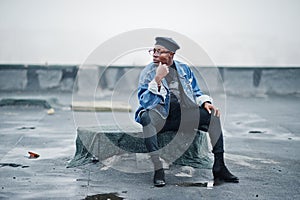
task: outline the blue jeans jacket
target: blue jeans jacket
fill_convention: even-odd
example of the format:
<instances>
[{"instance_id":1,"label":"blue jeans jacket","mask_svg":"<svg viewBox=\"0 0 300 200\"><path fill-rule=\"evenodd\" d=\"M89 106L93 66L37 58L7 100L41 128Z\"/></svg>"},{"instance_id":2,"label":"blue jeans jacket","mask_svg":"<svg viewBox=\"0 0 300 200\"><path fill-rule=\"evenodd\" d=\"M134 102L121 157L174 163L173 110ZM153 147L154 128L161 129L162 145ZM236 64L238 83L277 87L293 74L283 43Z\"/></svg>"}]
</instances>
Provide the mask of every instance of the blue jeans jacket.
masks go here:
<instances>
[{"instance_id":1,"label":"blue jeans jacket","mask_svg":"<svg viewBox=\"0 0 300 200\"><path fill-rule=\"evenodd\" d=\"M156 94L149 90L149 83L154 79L156 72L156 65L153 63L148 64L142 71L140 75L138 87L138 92L139 106L135 114L135 120L139 123L141 123L140 118L140 113L145 110L149 109L153 109L159 113L164 119L167 118L169 112L170 98L170 94L169 90L168 85L165 79L162 80L162 86L166 89L167 93L166 95ZM208 96L203 94L199 87L196 79L194 75L189 66L183 63L174 60L175 64L179 77L180 82L187 97L191 100L197 104L201 105L203 100L201 100L200 96ZM203 99L206 101L209 101L208 97Z\"/></svg>"}]
</instances>

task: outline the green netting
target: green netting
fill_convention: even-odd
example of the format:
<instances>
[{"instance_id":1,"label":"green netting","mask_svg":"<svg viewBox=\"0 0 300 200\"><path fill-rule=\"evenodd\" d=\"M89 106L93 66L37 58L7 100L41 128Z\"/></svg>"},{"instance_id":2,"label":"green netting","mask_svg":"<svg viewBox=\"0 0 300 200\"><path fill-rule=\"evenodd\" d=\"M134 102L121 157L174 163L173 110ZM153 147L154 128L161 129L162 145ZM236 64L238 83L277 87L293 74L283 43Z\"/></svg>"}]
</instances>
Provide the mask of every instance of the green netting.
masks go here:
<instances>
[{"instance_id":1,"label":"green netting","mask_svg":"<svg viewBox=\"0 0 300 200\"><path fill-rule=\"evenodd\" d=\"M104 127L79 128L77 131L76 150L75 155L68 165L68 167L73 167L83 165L92 162L92 159L95 155L99 160L103 160L112 156L130 152L131 153L146 153L147 151L144 144L144 140L141 136L141 129L132 127L130 129L126 128L126 130L121 130L117 127L110 126ZM195 168L212 168L212 161L210 157L209 147L206 133L201 131L197 131L193 138L190 139L191 143L187 141L188 146L181 148L185 143L182 138L187 138L187 134L169 131L167 132L158 134L158 140L162 158L173 163L173 164L187 166L191 166ZM182 137L178 136L177 134L182 134ZM176 140L177 136L179 139Z\"/></svg>"},{"instance_id":2,"label":"green netting","mask_svg":"<svg viewBox=\"0 0 300 200\"><path fill-rule=\"evenodd\" d=\"M74 156L73 159L69 162L67 167L74 167L87 164L92 162L93 155L91 154L83 144L80 138L78 136L76 139L76 151Z\"/></svg>"},{"instance_id":3,"label":"green netting","mask_svg":"<svg viewBox=\"0 0 300 200\"><path fill-rule=\"evenodd\" d=\"M185 153L175 161L172 163L174 164L186 166L191 166L195 168L212 168L212 160L210 156L209 147L207 138L207 134L204 132L198 131L195 137L193 142Z\"/></svg>"}]
</instances>

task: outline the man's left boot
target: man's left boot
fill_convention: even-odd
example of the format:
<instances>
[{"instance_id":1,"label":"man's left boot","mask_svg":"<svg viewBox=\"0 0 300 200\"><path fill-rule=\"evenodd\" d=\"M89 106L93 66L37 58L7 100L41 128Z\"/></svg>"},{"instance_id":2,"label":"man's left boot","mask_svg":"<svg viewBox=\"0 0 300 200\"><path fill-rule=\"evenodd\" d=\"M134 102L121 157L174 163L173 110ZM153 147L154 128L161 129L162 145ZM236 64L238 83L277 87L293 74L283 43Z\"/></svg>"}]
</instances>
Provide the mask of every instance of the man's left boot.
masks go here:
<instances>
[{"instance_id":1,"label":"man's left boot","mask_svg":"<svg viewBox=\"0 0 300 200\"><path fill-rule=\"evenodd\" d=\"M212 172L213 170L214 181L221 181L237 183L239 182L239 178L234 175L228 170L226 166L225 166L223 153L215 153L214 156L214 162Z\"/></svg>"}]
</instances>

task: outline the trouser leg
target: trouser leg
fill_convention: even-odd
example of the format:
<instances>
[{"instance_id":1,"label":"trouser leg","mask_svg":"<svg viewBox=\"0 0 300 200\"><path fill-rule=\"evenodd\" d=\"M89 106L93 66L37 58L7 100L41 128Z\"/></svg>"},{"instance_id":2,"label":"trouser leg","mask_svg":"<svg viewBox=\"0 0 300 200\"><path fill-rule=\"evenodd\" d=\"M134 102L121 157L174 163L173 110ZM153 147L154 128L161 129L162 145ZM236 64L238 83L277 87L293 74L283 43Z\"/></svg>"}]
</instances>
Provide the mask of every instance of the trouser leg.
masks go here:
<instances>
[{"instance_id":1,"label":"trouser leg","mask_svg":"<svg viewBox=\"0 0 300 200\"><path fill-rule=\"evenodd\" d=\"M208 132L213 149L212 152L215 153L223 153L224 151L224 144L222 130L220 119L220 118L208 113L206 109L199 107L199 109L185 109L182 115L182 121L183 125L181 126L196 128L203 131Z\"/></svg>"},{"instance_id":2,"label":"trouser leg","mask_svg":"<svg viewBox=\"0 0 300 200\"><path fill-rule=\"evenodd\" d=\"M141 114L141 123L143 127L143 131L146 148L147 148L148 152L154 152L158 150L157 133L160 133L168 131L177 131L179 127L180 121L180 107L177 107L173 110L175 110L174 114L170 115L169 115L167 119L163 119L160 114L153 110L147 110Z\"/></svg>"},{"instance_id":3,"label":"trouser leg","mask_svg":"<svg viewBox=\"0 0 300 200\"><path fill-rule=\"evenodd\" d=\"M158 145L157 136L157 132L162 129L163 126L165 121L158 113L152 110L147 110L141 114L141 121L143 128L144 139L146 147L148 151L149 152L153 154L159 149Z\"/></svg>"},{"instance_id":4,"label":"trouser leg","mask_svg":"<svg viewBox=\"0 0 300 200\"><path fill-rule=\"evenodd\" d=\"M214 154L219 153L224 153L224 145L222 129L221 124L220 118L216 116L212 115L211 114L210 122L208 130L209 135L213 149L212 151Z\"/></svg>"},{"instance_id":5,"label":"trouser leg","mask_svg":"<svg viewBox=\"0 0 300 200\"><path fill-rule=\"evenodd\" d=\"M149 153L151 157L151 159L154 165L155 170L161 169L163 167L159 157L158 149L159 150L157 138L157 132L163 127L165 120L156 112L152 110L147 110L141 114L141 121L143 128L144 140L146 148Z\"/></svg>"},{"instance_id":6,"label":"trouser leg","mask_svg":"<svg viewBox=\"0 0 300 200\"><path fill-rule=\"evenodd\" d=\"M235 182L235 183L239 182L239 179L229 171L225 164L224 159L224 145L223 136L220 118L211 114L210 114L203 108L199 108L200 112L199 129L204 131L208 131L211 142L213 148L212 152L214 153L214 162L212 172L213 170L214 180L223 180L227 182Z\"/></svg>"},{"instance_id":7,"label":"trouser leg","mask_svg":"<svg viewBox=\"0 0 300 200\"><path fill-rule=\"evenodd\" d=\"M150 110L148 110L141 114L141 122L143 127L144 139L146 147L151 157L151 161L153 162L154 168L154 176L153 180L154 186L159 187L163 187L165 184L165 176L162 163L160 160L158 151L157 133L163 126L165 121L159 114L154 111Z\"/></svg>"},{"instance_id":8,"label":"trouser leg","mask_svg":"<svg viewBox=\"0 0 300 200\"><path fill-rule=\"evenodd\" d=\"M157 133L163 129L163 131L168 130L187 130L191 131L196 128L197 129L208 132L213 149L212 152L215 154L224 152L224 144L221 123L220 118L208 113L206 109L199 107L199 109L184 109L181 113L181 117L171 118L166 121L170 120L173 122L171 123L166 122L158 113L152 110L147 110L141 114L141 120L143 127L143 131L145 139L145 144L148 151L152 155L158 154L157 153L158 148ZM181 122L180 126L177 125Z\"/></svg>"}]
</instances>

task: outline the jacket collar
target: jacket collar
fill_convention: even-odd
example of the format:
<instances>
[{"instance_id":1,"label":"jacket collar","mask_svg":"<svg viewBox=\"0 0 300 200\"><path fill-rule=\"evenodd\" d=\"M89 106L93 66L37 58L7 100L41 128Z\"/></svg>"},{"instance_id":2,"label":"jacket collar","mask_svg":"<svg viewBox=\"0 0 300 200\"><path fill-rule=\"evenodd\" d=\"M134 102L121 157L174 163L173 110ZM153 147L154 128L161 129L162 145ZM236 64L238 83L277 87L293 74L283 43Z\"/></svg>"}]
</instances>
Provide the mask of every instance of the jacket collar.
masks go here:
<instances>
[{"instance_id":1,"label":"jacket collar","mask_svg":"<svg viewBox=\"0 0 300 200\"><path fill-rule=\"evenodd\" d=\"M183 77L181 76L186 76L186 72L182 69L181 65L183 64L178 61L174 60L175 65L178 73L179 75L179 76Z\"/></svg>"}]
</instances>

